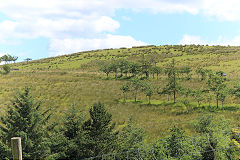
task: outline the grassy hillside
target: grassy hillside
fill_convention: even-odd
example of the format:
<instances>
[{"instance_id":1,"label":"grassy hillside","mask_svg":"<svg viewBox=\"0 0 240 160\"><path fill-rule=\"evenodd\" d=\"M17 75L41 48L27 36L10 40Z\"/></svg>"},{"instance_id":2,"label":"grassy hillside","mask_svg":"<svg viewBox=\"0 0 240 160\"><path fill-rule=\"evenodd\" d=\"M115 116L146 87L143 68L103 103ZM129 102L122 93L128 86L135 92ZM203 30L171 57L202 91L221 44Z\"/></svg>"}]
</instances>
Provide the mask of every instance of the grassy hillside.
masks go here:
<instances>
[{"instance_id":1,"label":"grassy hillside","mask_svg":"<svg viewBox=\"0 0 240 160\"><path fill-rule=\"evenodd\" d=\"M104 103L112 114L114 120L119 128L123 127L128 118L133 117L137 125L141 127L146 131L149 141L167 134L169 128L175 124L187 130L189 134L192 132L192 123L201 112L211 112L207 109L203 110L194 109L187 114L185 106L181 102L182 96L178 97L176 105L171 101L167 101L167 97L154 94L152 98L152 105L147 105L144 94L139 94L137 103L130 102L134 99L129 93L129 103L122 103L123 96L120 87L127 81L121 78L114 80L114 73L110 74L111 79L106 79L106 75L99 71L99 67L105 60L124 59L135 62L140 60L145 59L163 68L174 58L178 67L187 66L193 68L191 73L193 78L189 81L180 81L182 86L192 88L198 88L201 86L207 86L206 82L200 82L195 72L198 66L215 71L222 70L227 74L228 83L229 87L239 83L240 69L240 47L208 46L186 45L188 46L151 46L127 48L98 50L77 53L26 62L11 64L12 68L20 70L18 71L12 71L10 74L1 76L1 88L0 92L1 108L1 114L4 114L6 106L17 90L22 88L27 85L32 86L32 92L36 98L42 101L42 105L46 108L52 108L54 115L52 120L56 120L60 119L62 114L74 103L84 111L88 111L88 108L95 102L100 101ZM224 111L220 110L214 112L215 114L224 116L233 120L234 126L238 125L240 111L238 110L240 100L236 99L232 96L228 96L225 105ZM152 83L161 88L166 84L166 76L162 73L158 80L151 77L149 79ZM190 105L197 106L196 102L192 101ZM215 101L211 100L211 106L215 105ZM203 106L207 106L207 102L203 102Z\"/></svg>"}]
</instances>

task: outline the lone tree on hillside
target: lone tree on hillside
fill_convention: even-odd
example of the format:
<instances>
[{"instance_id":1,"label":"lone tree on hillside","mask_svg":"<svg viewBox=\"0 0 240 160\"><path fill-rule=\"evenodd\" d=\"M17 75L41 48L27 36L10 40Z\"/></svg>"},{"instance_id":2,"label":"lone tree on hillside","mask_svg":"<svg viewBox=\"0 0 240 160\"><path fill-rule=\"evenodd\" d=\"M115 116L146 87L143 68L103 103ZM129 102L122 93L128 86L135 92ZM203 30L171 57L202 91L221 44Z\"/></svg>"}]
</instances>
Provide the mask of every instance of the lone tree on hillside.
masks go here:
<instances>
[{"instance_id":1,"label":"lone tree on hillside","mask_svg":"<svg viewBox=\"0 0 240 160\"><path fill-rule=\"evenodd\" d=\"M6 65L9 61L10 62L14 61L14 62L19 58L16 56L12 56L8 54L5 54L7 55L3 55L1 58L1 61L4 61Z\"/></svg>"},{"instance_id":2,"label":"lone tree on hillside","mask_svg":"<svg viewBox=\"0 0 240 160\"><path fill-rule=\"evenodd\" d=\"M32 60L31 58L27 58L23 60L27 61L27 63Z\"/></svg>"},{"instance_id":3,"label":"lone tree on hillside","mask_svg":"<svg viewBox=\"0 0 240 160\"><path fill-rule=\"evenodd\" d=\"M179 90L180 90L180 86L178 84L178 70L175 65L175 61L176 60L172 59L171 63L170 63L165 72L167 74L168 78L168 83L165 88L166 91L167 89L168 93L173 94L174 102L175 104L176 102L176 95Z\"/></svg>"},{"instance_id":4,"label":"lone tree on hillside","mask_svg":"<svg viewBox=\"0 0 240 160\"><path fill-rule=\"evenodd\" d=\"M210 89L215 95L217 108L219 107L219 100L221 100L223 102L225 100L225 96L224 96L226 92L225 91L227 87L225 81L226 83L226 78L222 73L224 72L220 71L215 73L214 72L210 73L209 76L208 82L207 82Z\"/></svg>"}]
</instances>

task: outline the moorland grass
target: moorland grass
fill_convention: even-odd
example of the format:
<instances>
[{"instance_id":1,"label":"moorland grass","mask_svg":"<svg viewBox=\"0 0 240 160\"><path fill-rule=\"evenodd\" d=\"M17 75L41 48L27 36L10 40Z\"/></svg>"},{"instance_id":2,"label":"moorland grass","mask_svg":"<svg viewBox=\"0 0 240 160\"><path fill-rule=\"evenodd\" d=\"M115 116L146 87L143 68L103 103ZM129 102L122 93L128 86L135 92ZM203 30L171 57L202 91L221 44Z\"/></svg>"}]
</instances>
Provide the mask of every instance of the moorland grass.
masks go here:
<instances>
[{"instance_id":1,"label":"moorland grass","mask_svg":"<svg viewBox=\"0 0 240 160\"><path fill-rule=\"evenodd\" d=\"M100 72L98 64L105 60L117 59L122 58L133 61L140 59L144 56L147 60L154 56L158 59L157 66L163 67L170 62L171 58L175 58L178 66L192 66L192 79L188 81L182 80L178 80L181 86L194 89L204 87L208 87L206 81L200 81L194 70L200 66L206 69L221 70L227 72L228 86L232 87L235 84L240 84L240 68L238 63L240 56L239 47L203 46L159 46L153 47L122 49L114 49L75 53L76 54L55 57L28 62L17 63L10 66L13 68L18 68L20 71L14 71L7 75L1 75L0 87L1 115L3 115L8 104L17 91L26 86L31 86L34 97L42 102L43 109L52 108L53 115L52 121L60 120L62 115L75 103L80 110L87 113L90 106L94 103L100 101L105 104L109 112L113 115L113 119L117 125L117 129L120 129L131 116L137 125L145 130L147 135L147 141L152 141L165 135L168 134L169 130L173 125L177 125L186 130L189 135L193 132L193 123L198 115L210 112L219 116L223 115L233 120L233 126L239 126L239 107L240 100L232 96L228 96L224 105L224 111L222 108L216 109L214 100L210 102L211 107L208 107L208 103L204 101L200 110L196 102L193 98L189 98L191 103L189 111L180 101L186 97L179 94L177 96L177 104L172 103L172 96L168 102L167 95L162 95L154 94L151 98L151 105L148 105L144 94L139 92L137 96L138 102L134 103L132 94L127 92L127 102L123 103L123 96L120 90L121 85L130 80L130 78L120 78L116 81L112 72L110 76L108 80L105 74ZM158 80L151 77L148 80L154 85L161 88L167 84L166 75L161 74Z\"/></svg>"}]
</instances>

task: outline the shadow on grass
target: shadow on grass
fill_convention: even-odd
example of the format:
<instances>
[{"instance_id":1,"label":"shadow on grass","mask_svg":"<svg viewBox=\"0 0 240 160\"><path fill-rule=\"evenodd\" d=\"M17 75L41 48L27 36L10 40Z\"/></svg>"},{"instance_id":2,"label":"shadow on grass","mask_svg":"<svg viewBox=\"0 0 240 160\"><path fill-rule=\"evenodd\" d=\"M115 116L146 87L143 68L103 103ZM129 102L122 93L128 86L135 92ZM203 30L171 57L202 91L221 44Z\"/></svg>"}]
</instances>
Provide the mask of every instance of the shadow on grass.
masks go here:
<instances>
[{"instance_id":1,"label":"shadow on grass","mask_svg":"<svg viewBox=\"0 0 240 160\"><path fill-rule=\"evenodd\" d=\"M229 111L238 111L239 109L239 107L237 106L227 106L223 107L224 110Z\"/></svg>"},{"instance_id":2,"label":"shadow on grass","mask_svg":"<svg viewBox=\"0 0 240 160\"><path fill-rule=\"evenodd\" d=\"M202 105L201 107L197 107L196 104L190 104L189 108L186 108L181 102L177 102L175 103L171 101L152 100L150 105L146 100L137 100L135 103L135 101L131 99L127 99L126 102L123 101L123 99L121 99L117 102L121 103L126 103L137 104L141 107L158 107L162 108L165 113L168 109L169 109L171 113L175 114L176 115L183 115L190 114L194 112L200 112L198 113L205 112L213 112L232 111L237 111L239 110L239 106L227 105L222 108L220 105L217 109L217 107L213 105L209 106L210 105Z\"/></svg>"},{"instance_id":3,"label":"shadow on grass","mask_svg":"<svg viewBox=\"0 0 240 160\"><path fill-rule=\"evenodd\" d=\"M202 105L201 110L205 110L211 112L227 111L238 111L239 109L239 107L237 106L222 106L224 107L218 106L220 107L214 106L203 106Z\"/></svg>"}]
</instances>

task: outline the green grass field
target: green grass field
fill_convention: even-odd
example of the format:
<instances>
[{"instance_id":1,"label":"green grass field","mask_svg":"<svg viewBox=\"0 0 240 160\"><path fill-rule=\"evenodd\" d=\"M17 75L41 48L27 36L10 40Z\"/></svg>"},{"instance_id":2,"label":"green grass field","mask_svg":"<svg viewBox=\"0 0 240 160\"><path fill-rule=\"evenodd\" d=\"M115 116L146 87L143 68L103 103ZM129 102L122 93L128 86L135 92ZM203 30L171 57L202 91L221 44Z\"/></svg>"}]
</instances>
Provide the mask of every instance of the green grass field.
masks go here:
<instances>
[{"instance_id":1,"label":"green grass field","mask_svg":"<svg viewBox=\"0 0 240 160\"><path fill-rule=\"evenodd\" d=\"M106 75L99 71L99 65L105 60L109 60L122 58L131 61L137 61L143 57L149 61L154 60L157 62L156 66L164 67L170 62L172 58L175 58L177 66L191 66L193 78L189 81L180 81L181 86L192 88L199 88L207 85L206 82L200 82L194 71L197 67L202 67L206 69L211 69L215 71L222 70L227 74L228 84L230 87L240 83L240 47L206 46L201 46L191 45L189 46L152 46L137 48L128 48L100 50L76 53L73 54L25 62L11 64L11 68L19 69L19 71L12 71L10 74L1 76L1 88L0 92L1 108L1 114L4 114L5 109L17 90L21 90L25 86L31 86L34 97L38 100L42 101L43 108L52 108L53 116L52 121L60 120L62 114L71 107L74 103L83 111L87 113L89 107L94 103L100 101L105 104L109 112L113 115L113 120L117 123L117 128L121 128L130 117L134 119L137 125L145 130L147 135L147 141L152 141L167 134L172 125L177 125L185 129L189 135L192 133L192 124L198 115L207 112L212 112L218 116L223 115L227 118L232 119L234 127L239 125L239 104L240 100L236 99L232 96L228 96L224 106L224 110L220 109L214 112L215 104L213 99L209 108L207 102L203 102L202 109L196 108L197 104L193 99L190 104L192 110L188 112L186 108L181 102L182 96L178 96L176 105L172 103L172 98L169 102L166 96L162 96L155 94L152 97L152 104L148 105L145 97L142 93L138 95L138 102L134 104L133 97L129 92L127 102L123 103L123 96L120 90L120 86L128 80L121 79L115 80L113 72L110 75L111 79L106 79ZM162 74L157 81L150 76L150 81L155 85L162 88L166 83L166 76Z\"/></svg>"}]
</instances>

